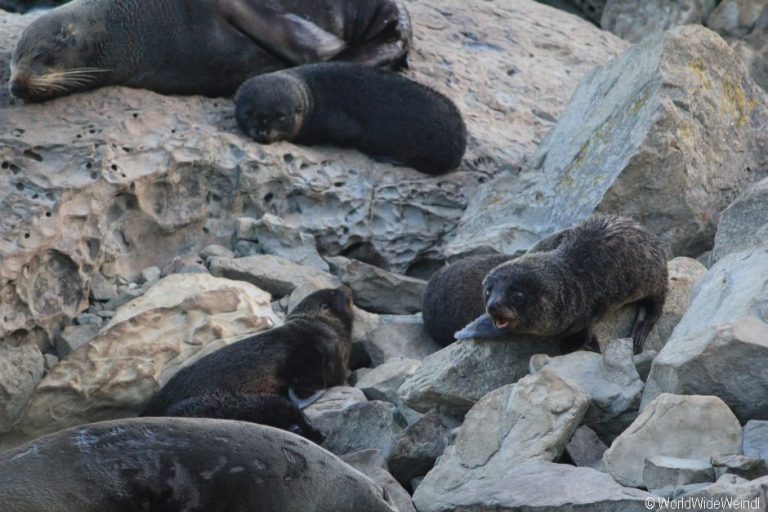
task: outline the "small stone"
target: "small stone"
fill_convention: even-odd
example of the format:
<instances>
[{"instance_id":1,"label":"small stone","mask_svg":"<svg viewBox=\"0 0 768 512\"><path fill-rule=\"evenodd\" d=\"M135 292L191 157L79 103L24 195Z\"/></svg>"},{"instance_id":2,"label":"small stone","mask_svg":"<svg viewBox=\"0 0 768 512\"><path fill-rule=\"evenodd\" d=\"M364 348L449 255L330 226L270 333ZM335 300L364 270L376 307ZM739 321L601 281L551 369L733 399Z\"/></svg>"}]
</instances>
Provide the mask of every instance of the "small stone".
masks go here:
<instances>
[{"instance_id":1,"label":"small stone","mask_svg":"<svg viewBox=\"0 0 768 512\"><path fill-rule=\"evenodd\" d=\"M390 471L395 478L405 486L416 477L425 475L434 465L436 460L443 452L448 443L448 434L449 428L444 418L435 411L430 411L413 424L407 427L395 443L389 461Z\"/></svg>"},{"instance_id":2,"label":"small stone","mask_svg":"<svg viewBox=\"0 0 768 512\"><path fill-rule=\"evenodd\" d=\"M79 347L86 344L95 337L98 333L100 326L95 324L87 324L83 325L75 325L64 328L54 340L57 355L62 359L66 358L68 355Z\"/></svg>"},{"instance_id":3,"label":"small stone","mask_svg":"<svg viewBox=\"0 0 768 512\"><path fill-rule=\"evenodd\" d=\"M157 267L153 266L145 269L141 272L140 279L140 283L147 285L151 285L158 281L161 277L161 269Z\"/></svg>"},{"instance_id":4,"label":"small stone","mask_svg":"<svg viewBox=\"0 0 768 512\"><path fill-rule=\"evenodd\" d=\"M600 471L604 471L602 459L604 453L608 447L600 440L595 432L586 426L583 425L577 428L570 440L566 446L565 450L577 467L590 467Z\"/></svg>"},{"instance_id":5,"label":"small stone","mask_svg":"<svg viewBox=\"0 0 768 512\"><path fill-rule=\"evenodd\" d=\"M318 252L315 237L300 228L289 224L281 218L266 212L259 220L245 217L237 220L236 235L238 239L254 242L261 253L274 255L282 257L301 265L312 266L326 272L329 270L328 264L322 258Z\"/></svg>"},{"instance_id":6,"label":"small stone","mask_svg":"<svg viewBox=\"0 0 768 512\"><path fill-rule=\"evenodd\" d=\"M60 361L59 357L53 354L45 353L47 354L43 354L44 360L44 367L45 373L50 372L52 368L54 368Z\"/></svg>"},{"instance_id":7,"label":"small stone","mask_svg":"<svg viewBox=\"0 0 768 512\"><path fill-rule=\"evenodd\" d=\"M115 316L115 311L113 310L103 310L96 313L102 318L106 319L110 319Z\"/></svg>"},{"instance_id":8,"label":"small stone","mask_svg":"<svg viewBox=\"0 0 768 512\"><path fill-rule=\"evenodd\" d=\"M715 474L713 466L708 461L662 456L656 456L646 459L642 477L644 486L655 494L657 490L676 489L689 484L715 482Z\"/></svg>"},{"instance_id":9,"label":"small stone","mask_svg":"<svg viewBox=\"0 0 768 512\"><path fill-rule=\"evenodd\" d=\"M100 326L103 322L103 318L96 314L90 313L83 313L75 318L75 323L79 325L91 325Z\"/></svg>"},{"instance_id":10,"label":"small stone","mask_svg":"<svg viewBox=\"0 0 768 512\"><path fill-rule=\"evenodd\" d=\"M753 480L768 475L768 461L760 458L741 455L715 455L711 457L711 462L715 469L716 478L719 478L725 474L732 474L743 478L747 480Z\"/></svg>"},{"instance_id":11,"label":"small stone","mask_svg":"<svg viewBox=\"0 0 768 512\"><path fill-rule=\"evenodd\" d=\"M221 245L213 244L205 247L198 253L199 257L205 260L214 257L233 258L235 255L233 251Z\"/></svg>"}]
</instances>

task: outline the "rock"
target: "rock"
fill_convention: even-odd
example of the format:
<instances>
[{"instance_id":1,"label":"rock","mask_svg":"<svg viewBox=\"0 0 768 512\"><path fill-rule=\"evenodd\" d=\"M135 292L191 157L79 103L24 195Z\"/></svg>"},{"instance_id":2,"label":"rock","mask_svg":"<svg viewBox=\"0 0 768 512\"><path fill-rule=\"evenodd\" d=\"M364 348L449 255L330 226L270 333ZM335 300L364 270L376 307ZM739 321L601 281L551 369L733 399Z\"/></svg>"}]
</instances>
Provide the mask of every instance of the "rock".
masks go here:
<instances>
[{"instance_id":1,"label":"rock","mask_svg":"<svg viewBox=\"0 0 768 512\"><path fill-rule=\"evenodd\" d=\"M326 422L324 418L336 416L339 413L350 406L367 401L366 397L359 389L345 386L338 386L327 389L322 397L302 411L313 424Z\"/></svg>"},{"instance_id":2,"label":"rock","mask_svg":"<svg viewBox=\"0 0 768 512\"><path fill-rule=\"evenodd\" d=\"M530 460L499 471L493 478L475 482L470 486L463 486L441 495L425 490L431 472L414 492L414 503L419 512L440 512L454 510L465 512L483 512L491 510L548 512L585 510L597 512L648 512L644 501L652 496L645 492L620 486L606 474L590 468L581 468L539 460Z\"/></svg>"},{"instance_id":3,"label":"rock","mask_svg":"<svg viewBox=\"0 0 768 512\"><path fill-rule=\"evenodd\" d=\"M605 438L612 439L623 431L634 418L634 414L629 420L618 418L631 411L636 411L639 407L643 388L643 384L633 362L632 338L625 338L610 342L605 346L602 355L593 352L579 351L549 359L544 366L566 381L587 393L592 399L583 423Z\"/></svg>"},{"instance_id":4,"label":"rock","mask_svg":"<svg viewBox=\"0 0 768 512\"><path fill-rule=\"evenodd\" d=\"M95 337L99 331L100 326L95 324L87 324L85 325L74 325L66 327L55 339L55 346L58 357L62 359L65 358L72 352L81 346L87 343Z\"/></svg>"},{"instance_id":5,"label":"rock","mask_svg":"<svg viewBox=\"0 0 768 512\"><path fill-rule=\"evenodd\" d=\"M768 421L750 420L745 425L743 431L743 452L745 456L756 457L768 461Z\"/></svg>"},{"instance_id":6,"label":"rock","mask_svg":"<svg viewBox=\"0 0 768 512\"><path fill-rule=\"evenodd\" d=\"M417 477L425 475L434 465L437 458L441 456L448 443L448 434L449 426L442 416L435 411L430 411L413 424L408 426L394 444L389 460L389 467L392 474L401 484L406 485Z\"/></svg>"},{"instance_id":7,"label":"rock","mask_svg":"<svg viewBox=\"0 0 768 512\"><path fill-rule=\"evenodd\" d=\"M694 498L717 498L722 503L732 503L728 510L750 510L764 512L766 505L766 486L768 486L768 476L752 481L746 481L733 475L724 475L717 482L702 489L683 495L684 506L690 507L689 503L695 503Z\"/></svg>"},{"instance_id":8,"label":"rock","mask_svg":"<svg viewBox=\"0 0 768 512\"><path fill-rule=\"evenodd\" d=\"M641 353L633 356L633 361L637 371L642 381L645 382L650 372L653 361L658 354L655 350L645 350Z\"/></svg>"},{"instance_id":9,"label":"rock","mask_svg":"<svg viewBox=\"0 0 768 512\"><path fill-rule=\"evenodd\" d=\"M582 221L594 212L620 212L642 223L661 238L670 256L700 254L711 246L719 213L750 185L768 174L768 96L753 81L745 68L725 42L714 33L700 26L683 26L641 43L584 77L570 103L521 173L499 175L475 194L445 252L449 256L485 249L509 254L526 249L542 237Z\"/></svg>"},{"instance_id":10,"label":"rock","mask_svg":"<svg viewBox=\"0 0 768 512\"><path fill-rule=\"evenodd\" d=\"M236 231L236 237L240 240L255 242L258 246L261 253L279 256L303 266L311 266L326 272L330 269L318 252L314 236L294 226L290 225L281 218L266 212L259 220L246 217L237 220Z\"/></svg>"},{"instance_id":11,"label":"rock","mask_svg":"<svg viewBox=\"0 0 768 512\"><path fill-rule=\"evenodd\" d=\"M67 0L0 0L0 9L11 12L26 12L37 9L44 9L51 8L66 2Z\"/></svg>"},{"instance_id":12,"label":"rock","mask_svg":"<svg viewBox=\"0 0 768 512\"><path fill-rule=\"evenodd\" d=\"M511 339L463 340L452 344L423 359L422 364L414 373L403 382L398 393L406 404L416 410L424 412L434 408L449 414L464 414L482 397L493 390L517 381L528 373L527 363L532 355L543 352L554 354L560 353L560 344L543 339L530 336Z\"/></svg>"},{"instance_id":13,"label":"rock","mask_svg":"<svg viewBox=\"0 0 768 512\"><path fill-rule=\"evenodd\" d=\"M741 428L735 416L719 398L708 396L686 396L663 394L645 408L631 426L614 441L604 455L603 460L606 469L615 480L623 485L637 487L643 485L644 460L659 455L695 459L709 460L712 455L738 453L741 446Z\"/></svg>"},{"instance_id":14,"label":"rock","mask_svg":"<svg viewBox=\"0 0 768 512\"><path fill-rule=\"evenodd\" d=\"M668 343L654 360L643 396L641 408L661 393L696 394L715 395L724 400L742 422L752 419L768 418L768 395L764 392L768 385L768 368L763 362L768 355L768 309L765 304L768 299L768 246L730 255L720 260L696 285L689 309L674 331Z\"/></svg>"},{"instance_id":15,"label":"rock","mask_svg":"<svg viewBox=\"0 0 768 512\"><path fill-rule=\"evenodd\" d=\"M732 474L743 478L747 480L753 480L764 476L768 476L768 461L760 458L741 455L714 455L711 459L711 463L714 467L716 479L726 474Z\"/></svg>"},{"instance_id":16,"label":"rock","mask_svg":"<svg viewBox=\"0 0 768 512\"><path fill-rule=\"evenodd\" d=\"M764 90L768 91L768 10L764 12L750 35L743 39L738 39L729 41L734 51L745 63L749 69L752 77Z\"/></svg>"},{"instance_id":17,"label":"rock","mask_svg":"<svg viewBox=\"0 0 768 512\"><path fill-rule=\"evenodd\" d=\"M715 238L715 243L709 258L710 265L714 264L728 254L738 252L759 246L768 244L768 201L768 179L764 179L752 186L725 209L720 217Z\"/></svg>"},{"instance_id":18,"label":"rock","mask_svg":"<svg viewBox=\"0 0 768 512\"><path fill-rule=\"evenodd\" d=\"M267 255L256 255L242 258L220 258L216 257L208 259L209 269L212 275L230 279L246 281L270 293L277 299L290 294L298 286L303 283L320 284L320 288L336 288L342 284L335 277L313 267L299 265L279 256Z\"/></svg>"},{"instance_id":19,"label":"rock","mask_svg":"<svg viewBox=\"0 0 768 512\"><path fill-rule=\"evenodd\" d=\"M602 28L611 32L624 39L634 43L639 42L647 36L656 35L672 27L689 24L701 24L706 17L717 5L717 0L646 0L639 2L635 0L607 0L600 23Z\"/></svg>"},{"instance_id":20,"label":"rock","mask_svg":"<svg viewBox=\"0 0 768 512\"><path fill-rule=\"evenodd\" d=\"M199 253L199 257L205 260L215 257L230 258L234 258L234 252L227 248L221 245L216 244L212 244L202 249Z\"/></svg>"},{"instance_id":21,"label":"rock","mask_svg":"<svg viewBox=\"0 0 768 512\"><path fill-rule=\"evenodd\" d=\"M363 391L367 399L388 401L392 403L398 403L397 389L408 376L412 375L415 370L421 364L418 360L408 359L391 359L368 372L359 379L355 386Z\"/></svg>"},{"instance_id":22,"label":"rock","mask_svg":"<svg viewBox=\"0 0 768 512\"><path fill-rule=\"evenodd\" d=\"M589 467L603 472L602 457L607 447L599 438L595 432L586 426L582 425L576 429L573 435L566 445L565 450L577 467Z\"/></svg>"},{"instance_id":23,"label":"rock","mask_svg":"<svg viewBox=\"0 0 768 512\"><path fill-rule=\"evenodd\" d=\"M26 340L17 345L11 344L10 340L0 340L0 437L13 428L23 408L32 395L35 388L43 378L44 366L44 357L34 342Z\"/></svg>"},{"instance_id":24,"label":"rock","mask_svg":"<svg viewBox=\"0 0 768 512\"><path fill-rule=\"evenodd\" d=\"M158 281L161 277L161 269L157 267L153 266L145 269L141 272L140 281L142 284L149 285L153 284Z\"/></svg>"},{"instance_id":25,"label":"rock","mask_svg":"<svg viewBox=\"0 0 768 512\"><path fill-rule=\"evenodd\" d=\"M449 446L414 494L415 503L420 512L431 510L447 510L451 507L458 507L462 510L477 510L468 506L508 506L507 500L498 495L499 491L512 482L506 478L512 472L511 468L530 459L553 460L558 457L583 418L589 405L589 396L560 378L553 372L546 369L520 380L517 384L505 386L488 393L468 412L453 445ZM466 501L467 497L480 502Z\"/></svg>"},{"instance_id":26,"label":"rock","mask_svg":"<svg viewBox=\"0 0 768 512\"><path fill-rule=\"evenodd\" d=\"M164 277L172 274L195 273L208 273L208 270L205 266L204 262L198 257L175 257L161 268L161 275Z\"/></svg>"},{"instance_id":27,"label":"rock","mask_svg":"<svg viewBox=\"0 0 768 512\"><path fill-rule=\"evenodd\" d=\"M384 457L388 458L394 444L403 430L396 423L394 405L381 401L362 401L343 408L325 412L320 415L306 413L308 417L314 426L326 437L322 445L325 449L337 455L341 455L367 449L379 449Z\"/></svg>"},{"instance_id":28,"label":"rock","mask_svg":"<svg viewBox=\"0 0 768 512\"><path fill-rule=\"evenodd\" d=\"M271 310L268 293L246 283L217 278L204 274L176 274L164 278L148 290L145 295L121 307L111 320L91 342L78 348L52 370L37 387L22 414L19 429L25 436L34 437L77 424L136 415L145 403L181 366L240 338L275 326L279 322Z\"/></svg>"},{"instance_id":29,"label":"rock","mask_svg":"<svg viewBox=\"0 0 768 512\"><path fill-rule=\"evenodd\" d=\"M420 311L423 293L426 286L426 281L392 273L369 264L339 256L328 259L332 271L341 281L352 289L355 302L358 306L375 313L390 314L410 314Z\"/></svg>"},{"instance_id":30,"label":"rock","mask_svg":"<svg viewBox=\"0 0 768 512\"><path fill-rule=\"evenodd\" d=\"M646 459L642 477L643 485L655 493L669 489L676 489L686 485L700 483L715 482L715 474L713 466L707 461L663 456L655 456Z\"/></svg>"},{"instance_id":31,"label":"rock","mask_svg":"<svg viewBox=\"0 0 768 512\"><path fill-rule=\"evenodd\" d=\"M426 332L420 315L378 315L355 308L352 337L353 346L362 346L374 365L380 365L391 359L406 358L420 360L438 351L440 347L436 344Z\"/></svg>"},{"instance_id":32,"label":"rock","mask_svg":"<svg viewBox=\"0 0 768 512\"><path fill-rule=\"evenodd\" d=\"M60 359L56 355L50 354L43 354L44 362L44 371L46 374L60 362Z\"/></svg>"},{"instance_id":33,"label":"rock","mask_svg":"<svg viewBox=\"0 0 768 512\"><path fill-rule=\"evenodd\" d=\"M717 7L708 17L705 24L710 28L725 36L740 38L746 36L754 29L757 22L766 9L766 5L764 0L722 0Z\"/></svg>"},{"instance_id":34,"label":"rock","mask_svg":"<svg viewBox=\"0 0 768 512\"><path fill-rule=\"evenodd\" d=\"M399 512L416 512L411 500L410 496L407 492L393 477L386 469L386 462L379 450L370 449L341 456L342 460L368 477L384 489L397 506Z\"/></svg>"},{"instance_id":35,"label":"rock","mask_svg":"<svg viewBox=\"0 0 768 512\"><path fill-rule=\"evenodd\" d=\"M101 317L96 314L90 313L85 313L78 316L75 320L77 325L90 325L101 326L104 321Z\"/></svg>"}]
</instances>

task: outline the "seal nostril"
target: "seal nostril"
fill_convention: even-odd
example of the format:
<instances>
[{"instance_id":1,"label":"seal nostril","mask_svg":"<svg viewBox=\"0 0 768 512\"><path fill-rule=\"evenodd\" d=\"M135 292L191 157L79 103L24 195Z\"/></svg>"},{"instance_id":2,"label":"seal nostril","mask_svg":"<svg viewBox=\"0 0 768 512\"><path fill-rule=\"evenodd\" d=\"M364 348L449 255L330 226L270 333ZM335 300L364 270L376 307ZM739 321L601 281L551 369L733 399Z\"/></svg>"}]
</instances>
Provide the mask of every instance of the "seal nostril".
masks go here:
<instances>
[{"instance_id":1,"label":"seal nostril","mask_svg":"<svg viewBox=\"0 0 768 512\"><path fill-rule=\"evenodd\" d=\"M9 85L9 88L11 95L17 98L23 98L23 97L27 91L27 87L19 80L12 80Z\"/></svg>"}]
</instances>

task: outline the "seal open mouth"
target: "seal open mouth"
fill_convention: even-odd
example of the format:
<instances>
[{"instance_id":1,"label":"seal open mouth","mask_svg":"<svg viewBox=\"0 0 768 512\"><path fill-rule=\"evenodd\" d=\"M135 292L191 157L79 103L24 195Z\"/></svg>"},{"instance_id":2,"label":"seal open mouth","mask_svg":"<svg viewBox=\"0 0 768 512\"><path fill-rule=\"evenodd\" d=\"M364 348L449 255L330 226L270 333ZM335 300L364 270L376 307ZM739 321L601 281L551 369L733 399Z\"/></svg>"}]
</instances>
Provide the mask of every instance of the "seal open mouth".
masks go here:
<instances>
[{"instance_id":1,"label":"seal open mouth","mask_svg":"<svg viewBox=\"0 0 768 512\"><path fill-rule=\"evenodd\" d=\"M494 326L498 329L501 330L505 329L509 324L509 323L510 322L505 319L496 317L493 317Z\"/></svg>"}]
</instances>

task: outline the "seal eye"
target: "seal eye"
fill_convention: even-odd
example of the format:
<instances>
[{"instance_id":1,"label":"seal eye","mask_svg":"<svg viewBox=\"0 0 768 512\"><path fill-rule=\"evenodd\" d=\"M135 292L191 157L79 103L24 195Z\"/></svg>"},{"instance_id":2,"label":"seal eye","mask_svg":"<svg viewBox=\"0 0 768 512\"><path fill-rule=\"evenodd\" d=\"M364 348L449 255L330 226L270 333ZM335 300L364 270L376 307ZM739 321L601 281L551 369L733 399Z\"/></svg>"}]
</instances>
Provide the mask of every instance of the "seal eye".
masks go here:
<instances>
[{"instance_id":1,"label":"seal eye","mask_svg":"<svg viewBox=\"0 0 768 512\"><path fill-rule=\"evenodd\" d=\"M288 428L287 430L292 433L297 434L301 433L301 428L299 425L295 424L291 424Z\"/></svg>"},{"instance_id":2,"label":"seal eye","mask_svg":"<svg viewBox=\"0 0 768 512\"><path fill-rule=\"evenodd\" d=\"M490 288L486 288L483 290L483 294L486 299L490 296L491 292L491 290Z\"/></svg>"},{"instance_id":3,"label":"seal eye","mask_svg":"<svg viewBox=\"0 0 768 512\"><path fill-rule=\"evenodd\" d=\"M513 305L518 307L524 304L525 300L525 295L523 292L515 290L517 291L512 291L509 295L509 302Z\"/></svg>"}]
</instances>

